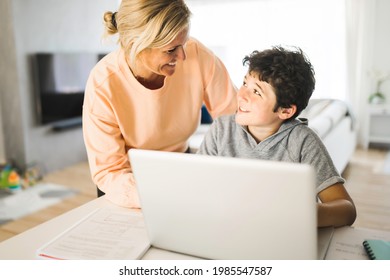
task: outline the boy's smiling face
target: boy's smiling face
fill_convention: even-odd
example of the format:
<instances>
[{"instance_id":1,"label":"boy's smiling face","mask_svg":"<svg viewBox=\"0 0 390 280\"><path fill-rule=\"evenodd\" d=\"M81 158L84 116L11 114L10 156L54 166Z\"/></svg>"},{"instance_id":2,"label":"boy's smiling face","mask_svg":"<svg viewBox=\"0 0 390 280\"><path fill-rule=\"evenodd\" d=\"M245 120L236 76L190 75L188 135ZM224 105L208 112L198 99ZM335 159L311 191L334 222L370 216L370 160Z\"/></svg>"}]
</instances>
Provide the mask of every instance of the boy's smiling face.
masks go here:
<instances>
[{"instance_id":1,"label":"boy's smiling face","mask_svg":"<svg viewBox=\"0 0 390 280\"><path fill-rule=\"evenodd\" d=\"M237 123L243 126L248 126L248 130L257 141L259 142L271 135L277 132L283 122L287 117L285 111L290 109L286 109L278 108L275 113L274 110L277 100L274 88L268 83L264 81L260 81L255 73L248 73L245 77L242 85L237 94L237 98L238 108L235 119Z\"/></svg>"},{"instance_id":2,"label":"boy's smiling face","mask_svg":"<svg viewBox=\"0 0 390 280\"><path fill-rule=\"evenodd\" d=\"M280 124L281 121L278 117L278 113L273 111L276 103L276 96L273 87L268 83L264 81L260 81L255 75L248 73L245 77L242 85L237 94L237 98L238 108L236 116L236 122L241 125L246 126L253 126L266 127L273 126L275 123Z\"/></svg>"}]
</instances>

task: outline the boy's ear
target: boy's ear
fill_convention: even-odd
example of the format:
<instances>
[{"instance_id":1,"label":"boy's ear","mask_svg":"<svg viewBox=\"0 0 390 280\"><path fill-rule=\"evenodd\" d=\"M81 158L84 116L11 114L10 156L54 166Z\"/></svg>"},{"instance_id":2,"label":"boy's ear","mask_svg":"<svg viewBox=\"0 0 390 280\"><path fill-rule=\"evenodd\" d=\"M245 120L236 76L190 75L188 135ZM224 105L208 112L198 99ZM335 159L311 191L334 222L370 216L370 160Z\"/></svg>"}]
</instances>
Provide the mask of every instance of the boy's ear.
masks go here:
<instances>
[{"instance_id":1,"label":"boy's ear","mask_svg":"<svg viewBox=\"0 0 390 280\"><path fill-rule=\"evenodd\" d=\"M279 108L279 118L283 120L286 120L292 117L295 113L297 109L296 105L291 105L291 107L289 108Z\"/></svg>"}]
</instances>

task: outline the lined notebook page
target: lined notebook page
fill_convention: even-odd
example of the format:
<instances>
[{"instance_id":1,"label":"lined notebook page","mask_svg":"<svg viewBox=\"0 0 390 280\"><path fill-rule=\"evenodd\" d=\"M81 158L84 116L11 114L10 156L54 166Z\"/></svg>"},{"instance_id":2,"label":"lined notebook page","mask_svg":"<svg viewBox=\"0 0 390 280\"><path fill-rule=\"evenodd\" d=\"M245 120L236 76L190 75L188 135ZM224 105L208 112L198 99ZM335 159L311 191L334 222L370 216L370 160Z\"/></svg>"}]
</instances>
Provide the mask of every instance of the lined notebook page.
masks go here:
<instances>
[{"instance_id":1,"label":"lined notebook page","mask_svg":"<svg viewBox=\"0 0 390 280\"><path fill-rule=\"evenodd\" d=\"M150 246L145 227L142 212L129 211L129 209L112 209L108 207L94 211L72 227L58 236L36 251L39 258L62 259L76 260L121 259L140 259Z\"/></svg>"}]
</instances>

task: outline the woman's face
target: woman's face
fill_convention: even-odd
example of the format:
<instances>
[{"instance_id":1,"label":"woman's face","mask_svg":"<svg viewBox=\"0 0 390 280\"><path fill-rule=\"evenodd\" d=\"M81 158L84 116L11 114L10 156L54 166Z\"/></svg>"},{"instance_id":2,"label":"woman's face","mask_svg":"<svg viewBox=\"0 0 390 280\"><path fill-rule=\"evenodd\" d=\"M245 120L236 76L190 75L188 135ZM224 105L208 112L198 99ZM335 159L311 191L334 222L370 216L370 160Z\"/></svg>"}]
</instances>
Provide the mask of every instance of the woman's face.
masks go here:
<instances>
[{"instance_id":1,"label":"woman's face","mask_svg":"<svg viewBox=\"0 0 390 280\"><path fill-rule=\"evenodd\" d=\"M186 59L185 45L188 39L188 29L185 29L177 35L177 36L171 43L164 47L160 48L151 48L143 50L139 55L139 58L137 62L135 71L137 76L140 76L146 79L156 76L170 76L174 74L176 67L178 61Z\"/></svg>"}]
</instances>

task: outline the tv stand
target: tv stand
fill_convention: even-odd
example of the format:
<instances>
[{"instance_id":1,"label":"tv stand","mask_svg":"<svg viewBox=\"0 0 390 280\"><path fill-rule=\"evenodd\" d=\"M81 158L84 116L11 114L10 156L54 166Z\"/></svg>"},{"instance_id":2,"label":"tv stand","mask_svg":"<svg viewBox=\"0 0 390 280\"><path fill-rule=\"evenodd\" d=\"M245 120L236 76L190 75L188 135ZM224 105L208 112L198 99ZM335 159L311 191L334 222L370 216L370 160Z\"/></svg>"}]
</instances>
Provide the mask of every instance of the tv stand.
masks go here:
<instances>
[{"instance_id":1,"label":"tv stand","mask_svg":"<svg viewBox=\"0 0 390 280\"><path fill-rule=\"evenodd\" d=\"M81 127L82 123L82 119L81 117L78 117L69 119L61 121L60 121L53 123L52 128L55 131L61 131L73 128L80 127Z\"/></svg>"}]
</instances>

